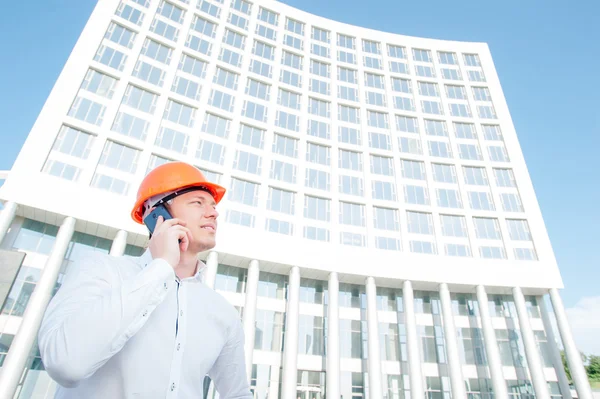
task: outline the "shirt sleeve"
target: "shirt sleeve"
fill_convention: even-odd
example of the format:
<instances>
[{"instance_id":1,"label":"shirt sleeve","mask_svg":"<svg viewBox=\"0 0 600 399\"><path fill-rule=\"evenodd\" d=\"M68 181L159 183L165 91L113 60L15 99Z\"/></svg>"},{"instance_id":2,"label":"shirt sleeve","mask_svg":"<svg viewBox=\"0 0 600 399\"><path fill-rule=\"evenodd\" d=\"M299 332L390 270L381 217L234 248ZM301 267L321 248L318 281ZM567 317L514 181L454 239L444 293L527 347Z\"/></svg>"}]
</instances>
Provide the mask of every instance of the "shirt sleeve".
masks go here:
<instances>
[{"instance_id":1,"label":"shirt sleeve","mask_svg":"<svg viewBox=\"0 0 600 399\"><path fill-rule=\"evenodd\" d=\"M208 373L215 384L216 389L221 399L251 399L253 398L248 381L245 368L244 341L244 331L240 320L236 317L236 321L230 333L227 341L211 370Z\"/></svg>"},{"instance_id":2,"label":"shirt sleeve","mask_svg":"<svg viewBox=\"0 0 600 399\"><path fill-rule=\"evenodd\" d=\"M121 350L129 338L136 334L145 323L153 311L163 300L176 283L173 269L164 259L154 259L136 274L127 278L122 277L119 263L123 259L106 256L92 256L77 264L66 276L63 284L48 306L38 335L39 346L42 360L47 371L54 380L64 387L75 387L82 380L91 376L113 356Z\"/></svg>"}]
</instances>

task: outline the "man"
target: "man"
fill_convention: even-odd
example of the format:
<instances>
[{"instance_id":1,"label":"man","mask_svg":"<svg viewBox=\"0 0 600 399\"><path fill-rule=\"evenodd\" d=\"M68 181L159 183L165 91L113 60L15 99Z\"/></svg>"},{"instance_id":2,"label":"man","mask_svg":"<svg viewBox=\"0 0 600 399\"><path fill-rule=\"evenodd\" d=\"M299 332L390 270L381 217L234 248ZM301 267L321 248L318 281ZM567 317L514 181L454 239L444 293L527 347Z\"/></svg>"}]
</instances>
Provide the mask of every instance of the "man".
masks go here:
<instances>
[{"instance_id":1,"label":"man","mask_svg":"<svg viewBox=\"0 0 600 399\"><path fill-rule=\"evenodd\" d=\"M39 334L39 344L43 362L48 373L60 385L56 398L116 399L121 398L203 398L203 379L208 373L222 399L252 399L245 371L243 329L238 313L224 298L202 283L201 278L205 265L198 260L198 254L215 246L218 213L216 207L226 189L207 181L198 169L183 162L171 162L158 167L149 173L141 184L131 218L140 223L157 206L165 206L173 218L166 220L159 217L145 253L139 258L92 255L80 264L74 265L47 309Z\"/></svg>"}]
</instances>

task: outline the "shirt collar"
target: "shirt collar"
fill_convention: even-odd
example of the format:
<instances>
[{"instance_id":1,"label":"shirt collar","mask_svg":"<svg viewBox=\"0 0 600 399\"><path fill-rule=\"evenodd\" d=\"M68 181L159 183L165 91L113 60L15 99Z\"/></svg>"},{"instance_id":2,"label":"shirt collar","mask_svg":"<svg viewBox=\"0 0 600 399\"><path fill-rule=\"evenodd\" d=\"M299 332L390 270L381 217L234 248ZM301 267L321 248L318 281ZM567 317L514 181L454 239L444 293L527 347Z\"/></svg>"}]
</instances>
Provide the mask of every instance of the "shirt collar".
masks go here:
<instances>
[{"instance_id":1,"label":"shirt collar","mask_svg":"<svg viewBox=\"0 0 600 399\"><path fill-rule=\"evenodd\" d=\"M197 262L197 267L196 272L194 276L183 279L183 281L193 281L198 282L202 281L203 274L206 269L206 265L203 261L199 260ZM138 258L140 267L143 268L149 264L153 259L151 252L150 252L149 248Z\"/></svg>"}]
</instances>

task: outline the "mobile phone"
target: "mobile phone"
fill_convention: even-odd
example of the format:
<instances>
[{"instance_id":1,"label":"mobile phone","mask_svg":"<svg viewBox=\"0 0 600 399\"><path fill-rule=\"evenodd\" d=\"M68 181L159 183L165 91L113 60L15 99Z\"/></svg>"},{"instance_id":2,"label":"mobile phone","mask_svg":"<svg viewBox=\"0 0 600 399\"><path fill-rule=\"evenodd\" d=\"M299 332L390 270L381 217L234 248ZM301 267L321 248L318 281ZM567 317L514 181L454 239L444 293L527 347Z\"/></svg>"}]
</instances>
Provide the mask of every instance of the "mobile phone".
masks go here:
<instances>
[{"instance_id":1,"label":"mobile phone","mask_svg":"<svg viewBox=\"0 0 600 399\"><path fill-rule=\"evenodd\" d=\"M161 204L155 207L149 215L143 220L145 224L149 230L151 234L153 233L159 216L163 216L163 220L173 219L171 215L164 205Z\"/></svg>"}]
</instances>

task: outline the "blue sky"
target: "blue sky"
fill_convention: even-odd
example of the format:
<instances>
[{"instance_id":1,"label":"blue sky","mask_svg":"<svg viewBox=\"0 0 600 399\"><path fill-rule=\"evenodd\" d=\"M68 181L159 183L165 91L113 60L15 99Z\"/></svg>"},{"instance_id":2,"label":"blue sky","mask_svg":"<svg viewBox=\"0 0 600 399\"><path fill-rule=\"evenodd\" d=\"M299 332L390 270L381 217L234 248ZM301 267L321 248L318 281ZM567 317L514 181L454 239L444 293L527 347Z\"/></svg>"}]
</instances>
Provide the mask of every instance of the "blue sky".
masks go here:
<instances>
[{"instance_id":1,"label":"blue sky","mask_svg":"<svg viewBox=\"0 0 600 399\"><path fill-rule=\"evenodd\" d=\"M563 296L566 307L574 307L582 297L600 297L600 256L597 227L600 223L600 170L598 166L600 141L600 26L600 2L592 0L567 2L554 0L457 1L345 0L285 0L288 4L318 15L348 23L401 34L454 40L481 41L489 44L526 160L566 287ZM3 144L0 149L0 170L10 168L96 2L91 0L35 0L27 2L7 1L0 16L0 44L3 56L0 68L0 132Z\"/></svg>"}]
</instances>

